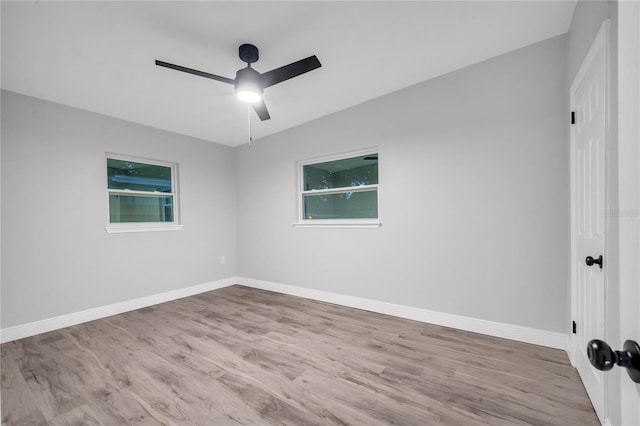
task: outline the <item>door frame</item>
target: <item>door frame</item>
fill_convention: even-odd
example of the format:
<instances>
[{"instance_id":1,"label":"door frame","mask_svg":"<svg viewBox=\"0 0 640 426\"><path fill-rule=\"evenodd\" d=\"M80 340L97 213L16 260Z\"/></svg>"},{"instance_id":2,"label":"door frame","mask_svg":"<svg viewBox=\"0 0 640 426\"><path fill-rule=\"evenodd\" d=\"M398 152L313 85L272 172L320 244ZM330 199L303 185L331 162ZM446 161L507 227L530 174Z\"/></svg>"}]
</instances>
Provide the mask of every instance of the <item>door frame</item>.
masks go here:
<instances>
[{"instance_id":1,"label":"door frame","mask_svg":"<svg viewBox=\"0 0 640 426\"><path fill-rule=\"evenodd\" d=\"M597 50L602 47L605 55L605 134L603 142L605 147L604 194L605 211L609 210L610 204L608 197L608 189L606 180L608 176L607 160L609 153L607 148L609 144L610 112L610 51L609 47L610 35L610 20L606 19L602 24L569 89L569 101L570 111L575 111L576 101L574 94L585 76L587 70L595 58ZM575 127L571 125L570 132L570 246L571 320L576 319L578 302L577 297L577 257L575 225L577 221L576 213L577 199L576 160L574 152L575 144ZM578 353L586 349L581 347L575 334L570 331L567 348L570 361L575 367ZM605 268L604 279L604 308L603 306L605 336L598 336L605 341L608 328L608 314L607 310L608 298L608 275ZM604 374L604 419L609 419L609 410L608 391L609 383L608 376ZM608 247L607 218L605 214L605 242L603 250L604 261L606 266L608 258Z\"/></svg>"},{"instance_id":2,"label":"door frame","mask_svg":"<svg viewBox=\"0 0 640 426\"><path fill-rule=\"evenodd\" d=\"M640 2L620 2L618 6L618 133L618 190L619 195L617 217L619 221L620 265L619 275L620 313L619 320L620 340L609 343L619 348L625 340L630 339L640 342L640 313L638 309L640 301L640 172L637 167L640 162L640 126L638 119L640 112ZM611 418L621 424L640 424L640 385L631 381L626 372L622 371L614 376L610 384L613 388L618 387L620 398L620 413L612 413Z\"/></svg>"}]
</instances>

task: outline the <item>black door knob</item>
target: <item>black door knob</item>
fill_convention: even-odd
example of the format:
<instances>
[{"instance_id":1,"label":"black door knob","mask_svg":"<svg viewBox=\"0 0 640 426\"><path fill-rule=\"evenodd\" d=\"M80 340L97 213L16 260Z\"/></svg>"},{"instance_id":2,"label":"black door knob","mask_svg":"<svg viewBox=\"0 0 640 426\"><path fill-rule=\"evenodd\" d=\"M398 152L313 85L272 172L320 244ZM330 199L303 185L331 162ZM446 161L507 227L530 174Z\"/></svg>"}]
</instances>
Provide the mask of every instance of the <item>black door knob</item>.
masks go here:
<instances>
[{"instance_id":1,"label":"black door knob","mask_svg":"<svg viewBox=\"0 0 640 426\"><path fill-rule=\"evenodd\" d=\"M585 262L587 266L591 266L595 264L598 264L601 270L603 266L603 256L601 255L596 259L595 259L591 256L586 257Z\"/></svg>"},{"instance_id":2,"label":"black door knob","mask_svg":"<svg viewBox=\"0 0 640 426\"><path fill-rule=\"evenodd\" d=\"M629 375L634 382L640 383L640 347L637 342L630 340L625 341L623 347L622 351L615 351L604 341L595 339L590 341L587 346L587 356L591 364L596 368L603 371L609 371L616 365L626 368Z\"/></svg>"}]
</instances>

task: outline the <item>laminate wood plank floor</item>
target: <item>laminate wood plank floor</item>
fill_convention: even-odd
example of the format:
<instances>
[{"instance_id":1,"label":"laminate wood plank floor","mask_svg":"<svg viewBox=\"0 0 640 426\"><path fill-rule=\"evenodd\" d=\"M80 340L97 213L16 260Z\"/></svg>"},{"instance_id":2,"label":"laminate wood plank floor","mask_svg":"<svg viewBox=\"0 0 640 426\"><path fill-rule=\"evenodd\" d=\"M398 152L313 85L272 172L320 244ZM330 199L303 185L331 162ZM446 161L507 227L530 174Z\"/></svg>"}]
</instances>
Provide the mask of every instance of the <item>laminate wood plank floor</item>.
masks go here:
<instances>
[{"instance_id":1,"label":"laminate wood plank floor","mask_svg":"<svg viewBox=\"0 0 640 426\"><path fill-rule=\"evenodd\" d=\"M2 424L12 425L74 425L78 424L184 425L353 425L595 425L599 423L579 378L561 351L240 286L234 286L11 342L1 345L1 384Z\"/></svg>"}]
</instances>

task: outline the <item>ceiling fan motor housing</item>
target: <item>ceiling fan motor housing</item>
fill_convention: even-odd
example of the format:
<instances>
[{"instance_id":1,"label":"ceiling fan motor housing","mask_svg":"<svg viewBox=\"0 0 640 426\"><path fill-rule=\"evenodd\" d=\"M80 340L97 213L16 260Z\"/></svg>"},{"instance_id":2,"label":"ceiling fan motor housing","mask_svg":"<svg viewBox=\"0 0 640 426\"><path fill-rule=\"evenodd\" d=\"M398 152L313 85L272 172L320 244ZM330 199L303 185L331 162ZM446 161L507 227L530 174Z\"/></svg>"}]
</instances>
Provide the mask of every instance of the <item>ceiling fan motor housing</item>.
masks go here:
<instances>
[{"instance_id":1,"label":"ceiling fan motor housing","mask_svg":"<svg viewBox=\"0 0 640 426\"><path fill-rule=\"evenodd\" d=\"M251 44L243 44L239 46L239 56L242 61L249 64L257 62L259 58L259 53L257 47Z\"/></svg>"},{"instance_id":2,"label":"ceiling fan motor housing","mask_svg":"<svg viewBox=\"0 0 640 426\"><path fill-rule=\"evenodd\" d=\"M237 71L235 79L235 83L234 88L236 93L243 91L248 91L256 93L263 95L263 84L261 74L255 70L249 67L241 69Z\"/></svg>"}]
</instances>

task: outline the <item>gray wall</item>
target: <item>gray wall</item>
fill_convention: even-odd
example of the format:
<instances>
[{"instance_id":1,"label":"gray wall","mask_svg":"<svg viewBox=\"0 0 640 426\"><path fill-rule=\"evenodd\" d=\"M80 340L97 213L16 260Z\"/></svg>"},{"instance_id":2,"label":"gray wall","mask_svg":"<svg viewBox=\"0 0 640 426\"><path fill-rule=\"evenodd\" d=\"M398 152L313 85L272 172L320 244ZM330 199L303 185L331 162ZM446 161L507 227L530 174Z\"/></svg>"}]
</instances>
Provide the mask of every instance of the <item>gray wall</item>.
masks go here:
<instances>
[{"instance_id":1,"label":"gray wall","mask_svg":"<svg viewBox=\"0 0 640 426\"><path fill-rule=\"evenodd\" d=\"M567 312L569 187L567 137L567 91L565 75L566 36L561 36L507 54L314 121L242 147L237 151L239 272L242 276L559 332L566 331ZM376 146L380 149L380 209L383 227L379 229L304 229L291 227L296 215L296 160Z\"/></svg>"},{"instance_id":2,"label":"gray wall","mask_svg":"<svg viewBox=\"0 0 640 426\"><path fill-rule=\"evenodd\" d=\"M8 92L2 91L2 324L3 328L220 279L236 275L236 215L234 153L231 148ZM179 176L182 231L109 234L105 231L108 211L105 151L179 163ZM227 263L220 266L219 257L226 255Z\"/></svg>"},{"instance_id":3,"label":"gray wall","mask_svg":"<svg viewBox=\"0 0 640 426\"><path fill-rule=\"evenodd\" d=\"M568 243L568 155L566 133L566 37L562 35L254 142L253 147L230 148L3 91L2 94L2 328L237 275L553 331L564 331L567 319ZM380 209L383 225L381 229L293 229L296 212L296 160L374 146L380 147ZM179 163L183 231L108 235L104 230L108 210L105 185L105 151ZM221 255L228 257L226 265L218 264Z\"/></svg>"}]
</instances>

